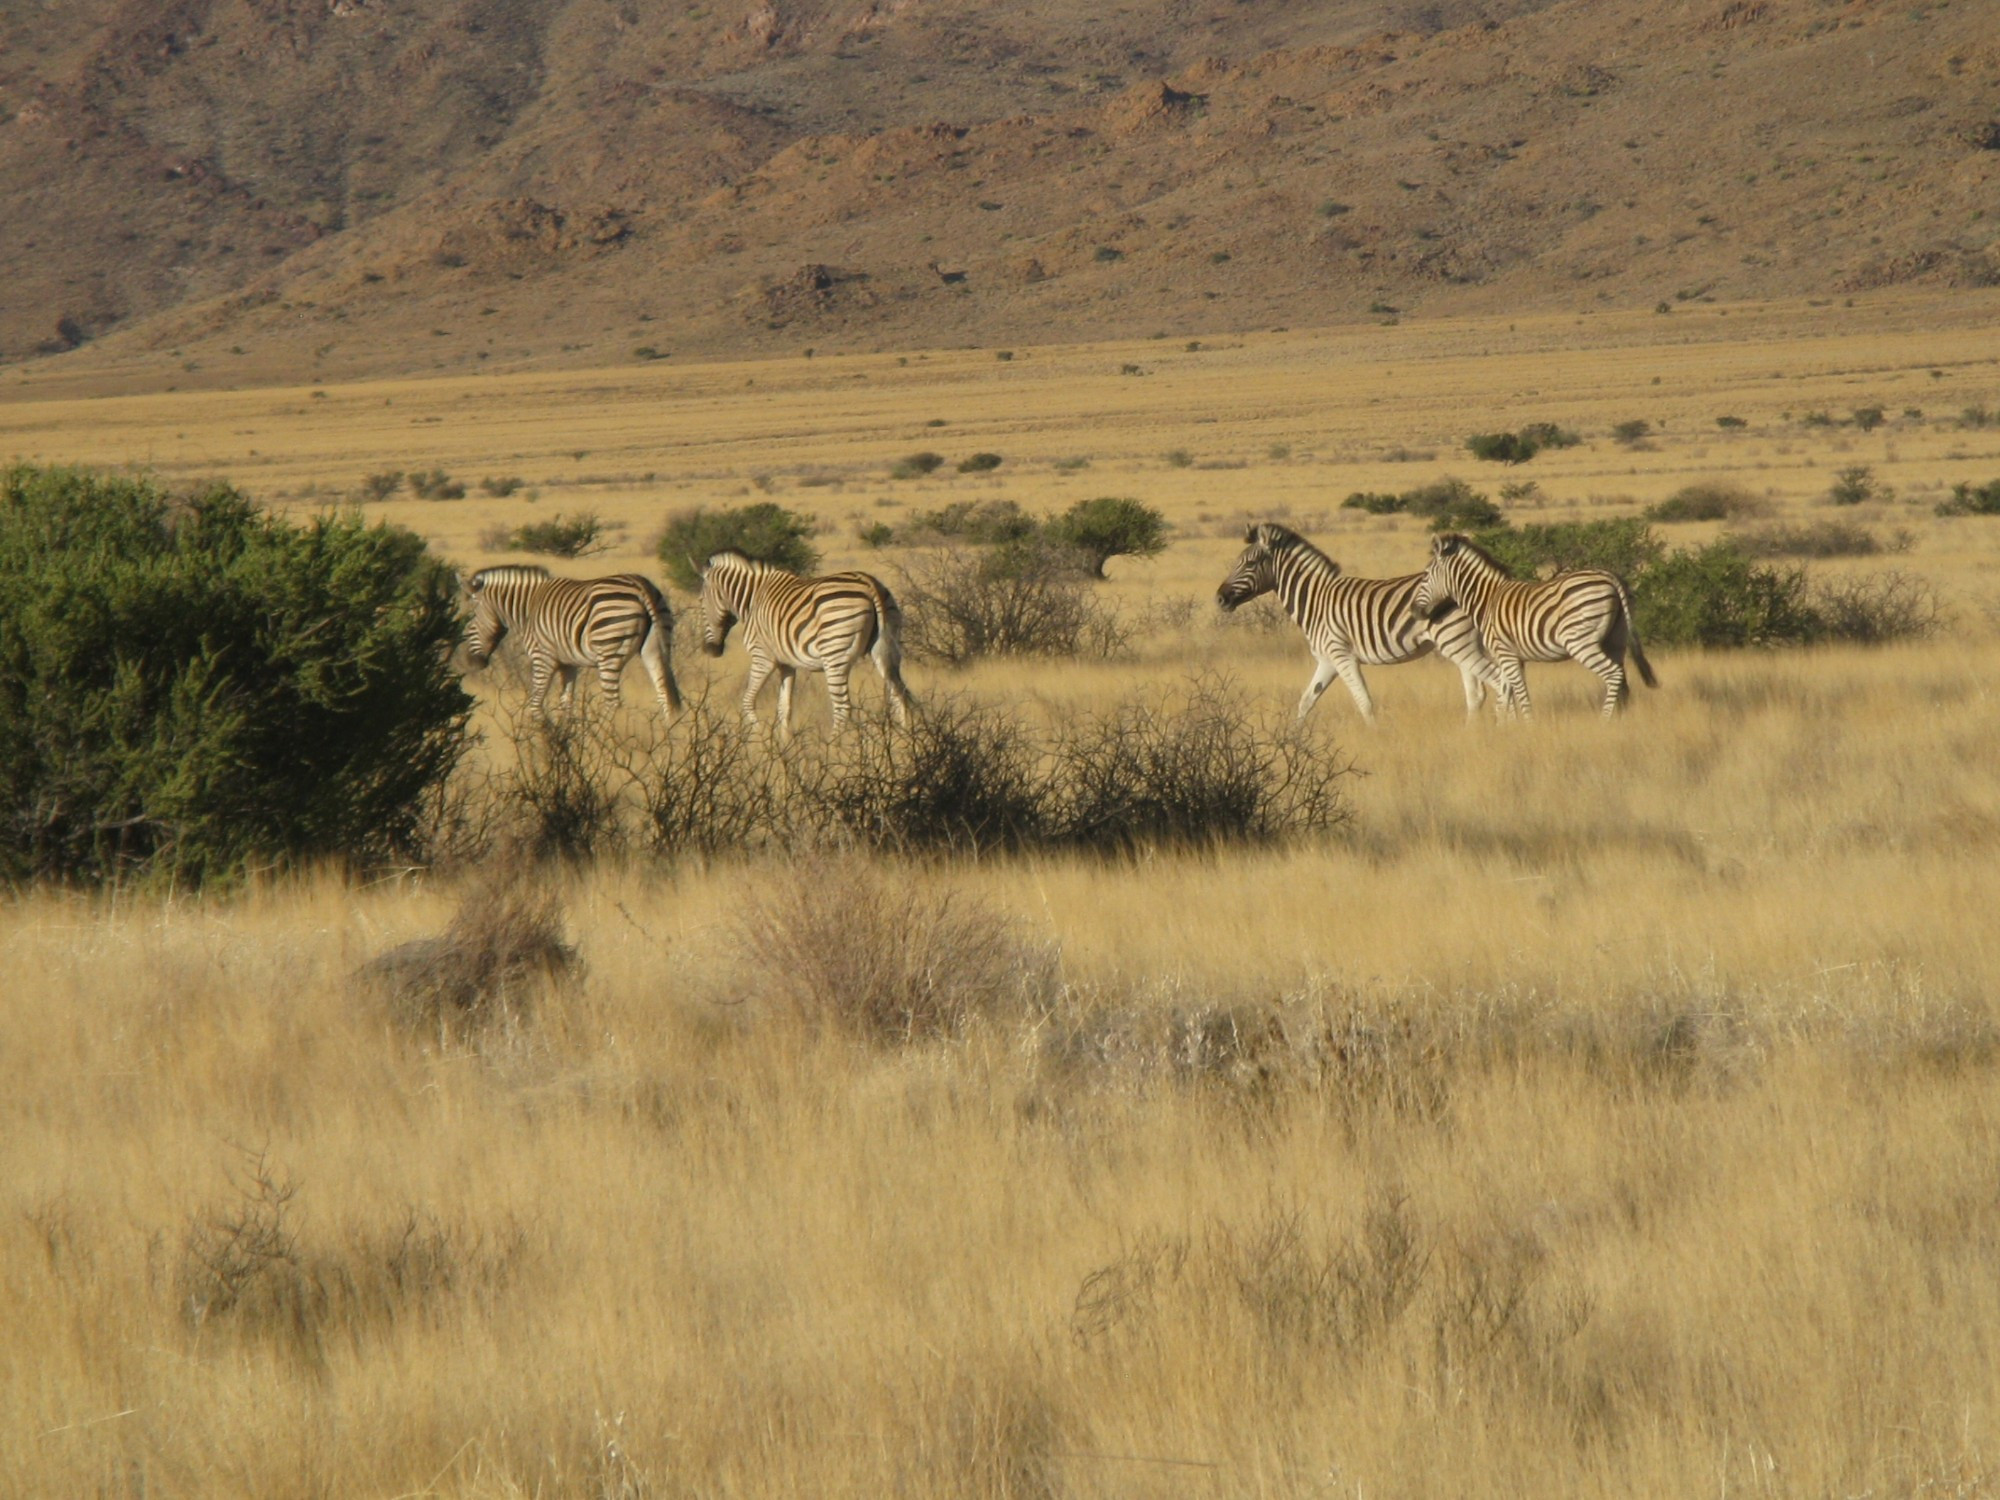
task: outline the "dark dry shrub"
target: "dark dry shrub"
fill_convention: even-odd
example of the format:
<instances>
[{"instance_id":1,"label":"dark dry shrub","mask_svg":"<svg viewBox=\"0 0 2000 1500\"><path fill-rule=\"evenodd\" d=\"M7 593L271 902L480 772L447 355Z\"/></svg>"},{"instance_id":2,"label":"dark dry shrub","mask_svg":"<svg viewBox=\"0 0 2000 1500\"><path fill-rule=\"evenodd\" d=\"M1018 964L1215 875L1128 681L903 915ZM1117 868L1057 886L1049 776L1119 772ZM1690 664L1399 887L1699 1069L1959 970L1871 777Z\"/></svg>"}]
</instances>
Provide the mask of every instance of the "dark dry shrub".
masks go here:
<instances>
[{"instance_id":1,"label":"dark dry shrub","mask_svg":"<svg viewBox=\"0 0 2000 1500\"><path fill-rule=\"evenodd\" d=\"M409 487L418 498L429 500L455 500L464 498L466 491L464 483L453 479L445 470L438 468L428 471L414 471L408 477Z\"/></svg>"},{"instance_id":2,"label":"dark dry shrub","mask_svg":"<svg viewBox=\"0 0 2000 1500\"><path fill-rule=\"evenodd\" d=\"M1046 1011L1060 988L1060 958L1053 944L1026 938L1013 920L973 898L914 871L893 869L856 856L825 856L772 872L767 883L750 895L739 929L748 962L760 980L762 997L813 1029L828 1028L883 1046L961 1035L978 1021Z\"/></svg>"},{"instance_id":3,"label":"dark dry shrub","mask_svg":"<svg viewBox=\"0 0 2000 1500\"><path fill-rule=\"evenodd\" d=\"M622 843L621 792L624 783L613 747L616 741L608 705L580 693L567 713L550 693L549 718L538 722L523 703L510 709L500 732L513 746L511 762L490 772L491 793L502 807L501 830L506 839L534 860L582 863L598 855L614 852Z\"/></svg>"},{"instance_id":4,"label":"dark dry shrub","mask_svg":"<svg viewBox=\"0 0 2000 1500\"><path fill-rule=\"evenodd\" d=\"M1652 431L1651 423L1644 419L1631 419L1615 424L1611 430L1613 438L1622 444L1635 445L1649 436Z\"/></svg>"},{"instance_id":5,"label":"dark dry shrub","mask_svg":"<svg viewBox=\"0 0 2000 1500\"><path fill-rule=\"evenodd\" d=\"M403 485L405 477L402 471L384 471L364 477L360 487L360 497L366 501L383 501L395 494Z\"/></svg>"},{"instance_id":6,"label":"dark dry shrub","mask_svg":"<svg viewBox=\"0 0 2000 1500\"><path fill-rule=\"evenodd\" d=\"M1827 496L1830 503L1843 506L1856 505L1872 501L1884 501L1893 498L1893 491L1875 477L1871 468L1866 465L1853 465L1840 470Z\"/></svg>"},{"instance_id":7,"label":"dark dry shrub","mask_svg":"<svg viewBox=\"0 0 2000 1500\"><path fill-rule=\"evenodd\" d=\"M1952 498L1936 505L1936 513L1941 516L2000 514L2000 478L1981 485L1976 485L1968 481L1953 485Z\"/></svg>"},{"instance_id":8,"label":"dark dry shrub","mask_svg":"<svg viewBox=\"0 0 2000 1500\"><path fill-rule=\"evenodd\" d=\"M1075 553L1036 539L992 550L957 547L935 548L905 564L900 594L905 609L904 644L913 656L959 665L987 656L1113 656L1124 644L1115 613L1093 600Z\"/></svg>"},{"instance_id":9,"label":"dark dry shrub","mask_svg":"<svg viewBox=\"0 0 2000 1500\"><path fill-rule=\"evenodd\" d=\"M545 878L516 868L470 886L444 933L403 943L369 961L356 973L360 983L384 999L393 1020L412 1033L447 1040L461 1040L489 1026L524 1021L547 988L576 976L581 966L576 950L565 938L563 903Z\"/></svg>"},{"instance_id":10,"label":"dark dry shrub","mask_svg":"<svg viewBox=\"0 0 2000 1500\"><path fill-rule=\"evenodd\" d=\"M1945 621L1945 611L1934 588L1924 579L1895 569L1881 572L1821 580L1812 591L1811 607L1819 618L1824 639L1854 644L1873 645L1923 639L1935 634Z\"/></svg>"},{"instance_id":11,"label":"dark dry shrub","mask_svg":"<svg viewBox=\"0 0 2000 1500\"><path fill-rule=\"evenodd\" d=\"M842 832L879 850L978 853L1031 846L1046 837L1048 785L1037 775L1041 749L1016 717L993 707L942 697L932 701L904 727L885 716L861 716L824 751L828 771L817 780L817 804Z\"/></svg>"},{"instance_id":12,"label":"dark dry shrub","mask_svg":"<svg viewBox=\"0 0 2000 1500\"><path fill-rule=\"evenodd\" d=\"M1562 449L1580 445L1582 441L1581 434L1553 423L1542 422L1529 424L1520 429L1520 438L1540 449Z\"/></svg>"},{"instance_id":13,"label":"dark dry shrub","mask_svg":"<svg viewBox=\"0 0 2000 1500\"><path fill-rule=\"evenodd\" d=\"M504 498L512 496L523 487L524 481L517 476L497 477L489 476L480 480L480 489L485 495L495 498Z\"/></svg>"},{"instance_id":14,"label":"dark dry shrub","mask_svg":"<svg viewBox=\"0 0 2000 1500\"><path fill-rule=\"evenodd\" d=\"M1754 558L1796 557L1825 558L1874 555L1886 549L1875 533L1863 526L1834 517L1801 525L1768 527L1757 530L1730 534L1725 539L1745 555ZM1900 550L1909 543L1907 533L1900 533L1888 550Z\"/></svg>"},{"instance_id":15,"label":"dark dry shrub","mask_svg":"<svg viewBox=\"0 0 2000 1500\"><path fill-rule=\"evenodd\" d=\"M1380 492L1369 492L1357 491L1349 494L1342 502L1342 507L1362 510L1370 514L1388 514L1399 513L1405 508L1402 495Z\"/></svg>"},{"instance_id":16,"label":"dark dry shrub","mask_svg":"<svg viewBox=\"0 0 2000 1500\"><path fill-rule=\"evenodd\" d=\"M975 473L988 472L1001 466L1003 460L1001 455L990 452L978 452L967 457L957 465L957 473Z\"/></svg>"},{"instance_id":17,"label":"dark dry shrub","mask_svg":"<svg viewBox=\"0 0 2000 1500\"><path fill-rule=\"evenodd\" d=\"M1760 501L1739 486L1709 482L1685 486L1666 499L1648 508L1644 513L1646 520L1661 522L1689 522L1733 519L1756 514L1762 509Z\"/></svg>"},{"instance_id":18,"label":"dark dry shrub","mask_svg":"<svg viewBox=\"0 0 2000 1500\"><path fill-rule=\"evenodd\" d=\"M246 1153L230 1199L193 1215L183 1232L173 1280L175 1302L189 1331L199 1339L215 1328L274 1335L308 1360L318 1361L326 1295L304 1263L293 1221L297 1184L259 1153Z\"/></svg>"},{"instance_id":19,"label":"dark dry shrub","mask_svg":"<svg viewBox=\"0 0 2000 1500\"><path fill-rule=\"evenodd\" d=\"M926 476L936 471L945 461L944 456L933 451L925 450L907 455L893 464L889 472L891 478L900 480Z\"/></svg>"},{"instance_id":20,"label":"dark dry shrub","mask_svg":"<svg viewBox=\"0 0 2000 1500\"><path fill-rule=\"evenodd\" d=\"M791 764L763 752L744 732L733 694L719 706L711 704L707 688L690 697L671 731L655 717L648 717L637 741L615 737L605 753L636 796L639 844L654 855L669 858L701 856L787 845L794 833L786 793L799 791L786 777Z\"/></svg>"},{"instance_id":21,"label":"dark dry shrub","mask_svg":"<svg viewBox=\"0 0 2000 1500\"><path fill-rule=\"evenodd\" d=\"M1433 531L1464 530L1471 531L1505 524L1505 517L1486 495L1460 479L1448 477L1406 492L1401 496L1399 509L1407 513L1427 518Z\"/></svg>"},{"instance_id":22,"label":"dark dry shrub","mask_svg":"<svg viewBox=\"0 0 2000 1500\"><path fill-rule=\"evenodd\" d=\"M1200 845L1225 842L1268 843L1290 836L1320 833L1341 825L1348 815L1340 784L1349 771L1311 726L1250 711L1240 693L1212 677L1190 683L1182 699L1131 700L1101 714L1080 716L1059 729L1053 751L1057 838L1070 846L1104 852L1124 852L1155 845Z\"/></svg>"}]
</instances>

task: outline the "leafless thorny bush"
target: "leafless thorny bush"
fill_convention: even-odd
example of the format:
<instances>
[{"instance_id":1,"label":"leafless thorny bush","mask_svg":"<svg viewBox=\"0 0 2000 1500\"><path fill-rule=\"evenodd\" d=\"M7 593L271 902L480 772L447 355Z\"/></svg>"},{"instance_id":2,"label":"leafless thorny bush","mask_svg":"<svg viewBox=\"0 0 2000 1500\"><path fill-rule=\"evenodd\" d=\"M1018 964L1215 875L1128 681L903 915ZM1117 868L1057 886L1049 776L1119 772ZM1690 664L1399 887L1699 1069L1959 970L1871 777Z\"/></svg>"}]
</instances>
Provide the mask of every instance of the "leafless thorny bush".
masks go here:
<instances>
[{"instance_id":1,"label":"leafless thorny bush","mask_svg":"<svg viewBox=\"0 0 2000 1500\"><path fill-rule=\"evenodd\" d=\"M516 721L513 764L483 772L461 815L535 858L573 861L635 849L662 858L854 846L889 852L986 852L1035 848L1072 848L1112 853L1163 845L1274 841L1336 829L1348 816L1342 788L1349 769L1316 728L1255 710L1221 678L1207 678L1044 731L990 703L935 694L907 726L864 711L838 736L799 735L787 746L745 731L732 711L696 698L671 729L647 715L638 730L586 710L559 724Z\"/></svg>"},{"instance_id":2,"label":"leafless thorny bush","mask_svg":"<svg viewBox=\"0 0 2000 1500\"><path fill-rule=\"evenodd\" d=\"M1824 622L1828 638L1844 643L1875 645L1929 638L1947 623L1950 614L1927 579L1892 568L1883 572L1817 580L1812 592L1812 606Z\"/></svg>"},{"instance_id":3,"label":"leafless thorny bush","mask_svg":"<svg viewBox=\"0 0 2000 1500\"><path fill-rule=\"evenodd\" d=\"M513 1279L527 1240L518 1227L501 1234L457 1229L418 1209L407 1208L384 1224L354 1226L338 1240L313 1242L300 1226L298 1184L262 1151L246 1153L230 1180L230 1196L192 1215L183 1231L171 1281L175 1304L197 1342L223 1335L270 1340L313 1369L322 1366L329 1337L358 1338L367 1330L411 1317L442 1318L452 1299L489 1296Z\"/></svg>"},{"instance_id":4,"label":"leafless thorny bush","mask_svg":"<svg viewBox=\"0 0 2000 1500\"><path fill-rule=\"evenodd\" d=\"M900 593L905 609L904 641L913 656L959 665L990 656L1116 657L1125 649L1130 634L1114 610L1100 603L1069 550L1033 541L994 548L943 546L927 550L905 565Z\"/></svg>"},{"instance_id":5,"label":"leafless thorny bush","mask_svg":"<svg viewBox=\"0 0 2000 1500\"><path fill-rule=\"evenodd\" d=\"M863 1039L885 1044L959 1035L977 1022L1047 1010L1061 983L1056 946L1023 936L1013 920L949 887L898 877L854 855L806 861L764 887L752 901L739 927L746 958L757 975L761 995L813 1027L831 1026Z\"/></svg>"},{"instance_id":6,"label":"leafless thorny bush","mask_svg":"<svg viewBox=\"0 0 2000 1500\"><path fill-rule=\"evenodd\" d=\"M1481 1236L1454 1236L1424 1222L1404 1198L1378 1197L1347 1227L1319 1229L1301 1207L1275 1203L1245 1224L1214 1219L1197 1233L1147 1236L1083 1278L1071 1312L1071 1334L1087 1354L1122 1363L1138 1362L1162 1347L1241 1347L1247 1338L1259 1365L1281 1380L1297 1359L1361 1361L1394 1346L1420 1384L1443 1399L1470 1380L1528 1381L1547 1389L1562 1379L1563 1354L1593 1317L1593 1299L1574 1276L1566 1274L1532 1225Z\"/></svg>"}]
</instances>

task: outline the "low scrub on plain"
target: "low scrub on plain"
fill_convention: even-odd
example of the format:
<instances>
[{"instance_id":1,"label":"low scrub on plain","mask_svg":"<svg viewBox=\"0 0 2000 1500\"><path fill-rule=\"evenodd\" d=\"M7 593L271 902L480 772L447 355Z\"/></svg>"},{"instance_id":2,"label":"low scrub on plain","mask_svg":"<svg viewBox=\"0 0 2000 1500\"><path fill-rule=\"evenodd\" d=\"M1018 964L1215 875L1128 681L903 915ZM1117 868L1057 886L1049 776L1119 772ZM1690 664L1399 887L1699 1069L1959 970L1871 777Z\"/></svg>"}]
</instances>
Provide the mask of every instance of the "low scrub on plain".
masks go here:
<instances>
[{"instance_id":1,"label":"low scrub on plain","mask_svg":"<svg viewBox=\"0 0 2000 1500\"><path fill-rule=\"evenodd\" d=\"M1955 484L1950 498L1936 505L1936 511L1939 516L2000 515L2000 478L1980 485L1968 481Z\"/></svg>"},{"instance_id":2,"label":"low scrub on plain","mask_svg":"<svg viewBox=\"0 0 2000 1500\"><path fill-rule=\"evenodd\" d=\"M950 546L931 548L906 561L898 594L905 608L904 645L913 656L959 666L983 658L1000 656L1109 657L1123 647L1123 636L1114 609L1097 601L1074 552L1036 536L993 548Z\"/></svg>"},{"instance_id":3,"label":"low scrub on plain","mask_svg":"<svg viewBox=\"0 0 2000 1500\"><path fill-rule=\"evenodd\" d=\"M1850 521L1831 517L1796 525L1777 525L1728 534L1727 540L1742 553L1753 558L1793 557L1798 558L1825 558L1871 556L1887 551L1902 551L1909 545L1909 534L1898 532L1886 544L1873 530Z\"/></svg>"},{"instance_id":4,"label":"low scrub on plain","mask_svg":"<svg viewBox=\"0 0 2000 1500\"><path fill-rule=\"evenodd\" d=\"M1756 551L1730 536L1700 547L1670 551L1644 519L1623 518L1604 521L1504 527L1478 533L1475 539L1518 577L1545 576L1577 568L1603 569L1618 575L1628 585L1640 638L1646 643L1716 648L1796 646L1825 642L1876 644L1928 636L1945 614L1932 586L1909 575L1887 574L1874 579L1814 581L1802 567L1774 566L1760 558L1788 554Z\"/></svg>"},{"instance_id":5,"label":"low scrub on plain","mask_svg":"<svg viewBox=\"0 0 2000 1500\"><path fill-rule=\"evenodd\" d=\"M1433 531L1476 530L1505 524L1505 516L1486 495L1460 479L1449 477L1399 493L1353 492L1342 502L1343 508L1363 510L1371 514L1408 514L1427 518Z\"/></svg>"},{"instance_id":6,"label":"low scrub on plain","mask_svg":"<svg viewBox=\"0 0 2000 1500\"><path fill-rule=\"evenodd\" d=\"M801 734L783 748L742 731L732 706L695 700L671 732L654 725L639 738L587 707L549 728L522 717L511 728L518 752L512 764L476 773L462 792L469 831L458 845L461 857L477 861L497 847L575 863L606 856L706 859L732 853L856 847L910 854L984 854L1061 848L1110 854L1160 847L1267 845L1327 834L1347 821L1347 764L1320 735L1275 709L1255 708L1228 683L1203 678L1177 690L1127 700L1048 728L1036 728L995 705L945 695L930 699L908 725L862 713L837 737Z\"/></svg>"},{"instance_id":7,"label":"low scrub on plain","mask_svg":"<svg viewBox=\"0 0 2000 1500\"><path fill-rule=\"evenodd\" d=\"M1644 513L1647 520L1667 523L1734 520L1756 515L1763 509L1762 503L1741 487L1724 483L1706 482L1685 486L1666 499L1648 508Z\"/></svg>"},{"instance_id":8,"label":"low scrub on plain","mask_svg":"<svg viewBox=\"0 0 2000 1500\"><path fill-rule=\"evenodd\" d=\"M583 557L604 549L609 543L606 524L594 513L585 512L572 515L562 514L543 520L530 522L501 533L505 550L569 558Z\"/></svg>"}]
</instances>

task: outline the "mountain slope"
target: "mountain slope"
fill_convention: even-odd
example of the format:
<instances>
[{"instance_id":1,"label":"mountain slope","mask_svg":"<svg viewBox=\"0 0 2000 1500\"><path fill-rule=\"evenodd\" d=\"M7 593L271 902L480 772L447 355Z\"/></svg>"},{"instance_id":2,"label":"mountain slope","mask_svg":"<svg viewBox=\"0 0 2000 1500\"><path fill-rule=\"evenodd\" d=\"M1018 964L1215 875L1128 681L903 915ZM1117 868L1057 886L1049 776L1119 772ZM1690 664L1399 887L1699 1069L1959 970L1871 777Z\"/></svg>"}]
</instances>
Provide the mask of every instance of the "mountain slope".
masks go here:
<instances>
[{"instance_id":1,"label":"mountain slope","mask_svg":"<svg viewBox=\"0 0 2000 1500\"><path fill-rule=\"evenodd\" d=\"M1012 342L1333 321L1403 312L1831 293L1907 282L1986 284L2000 278L2000 38L1975 0L1916 7L1865 0L1482 0L1305 4L1147 0L1089 18L1051 0L804 0L717 13L630 0L170 0L101 0L0 18L0 244L11 272L0 296L0 357L93 362L167 360L196 380L381 371L823 346Z\"/></svg>"}]
</instances>

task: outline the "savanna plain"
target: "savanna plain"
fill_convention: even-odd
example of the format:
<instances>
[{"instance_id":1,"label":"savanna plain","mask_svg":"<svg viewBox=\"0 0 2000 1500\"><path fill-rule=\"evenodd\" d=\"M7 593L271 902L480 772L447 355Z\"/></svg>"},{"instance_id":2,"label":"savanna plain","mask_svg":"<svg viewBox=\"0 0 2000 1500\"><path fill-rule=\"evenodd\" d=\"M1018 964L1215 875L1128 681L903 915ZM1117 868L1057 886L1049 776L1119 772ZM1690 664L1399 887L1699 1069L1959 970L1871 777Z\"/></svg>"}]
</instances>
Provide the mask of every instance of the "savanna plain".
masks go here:
<instances>
[{"instance_id":1,"label":"savanna plain","mask_svg":"<svg viewBox=\"0 0 2000 1500\"><path fill-rule=\"evenodd\" d=\"M609 545L562 572L660 571L651 543L673 510L772 499L817 518L826 561L900 579L918 555L859 535L959 499L1011 499L1037 514L1108 493L1158 506L1174 529L1161 557L1116 559L1094 596L1124 622L1122 647L1094 659L907 666L920 702L980 702L1041 725L1201 682L1286 714L1312 669L1295 629L1265 610L1222 622L1211 600L1251 520L1285 519L1363 576L1421 567L1425 524L1339 505L1454 474L1497 492L1517 522L1631 516L1698 481L1737 486L1766 528L1820 523L1841 470L1867 467L1873 496L1838 513L1886 550L1804 565L1829 580L1900 569L1943 608L1929 637L1888 647L1650 653L1662 682L1606 724L1582 668L1531 666L1532 721L1467 720L1456 673L1433 660L1370 671L1381 719L1365 726L1337 683L1314 713L1347 816L1328 833L1276 846L916 859L869 853L654 859L280 876L222 896L15 894L0 909L0 1153L0 1490L17 1495L1603 1495L1970 1496L2000 1492L2000 748L2000 520L1936 514L1954 484L2000 479L2000 376L1990 292L1282 332L1191 342L894 353L461 380L104 397L17 385L0 404L0 453L233 482L287 512L352 502L371 473L442 469L470 484L467 499L368 501L468 567L528 520L590 512ZM359 975L375 956L461 920L505 880L540 892L581 964L474 1028L414 1026ZM911 955L981 997L936 1036L897 1041L832 1023L797 974L896 967ZM1585 439L1503 473L1464 452L1467 435L1547 420ZM700 656L684 616L675 661L689 690L733 705L744 658ZM505 759L518 684L477 677L484 756ZM631 676L614 731L649 735L650 694ZM823 690L806 683L801 737L826 735ZM1661 526L1675 546L1711 537L1731 521ZM948 460L930 475L888 477L919 449Z\"/></svg>"}]
</instances>

